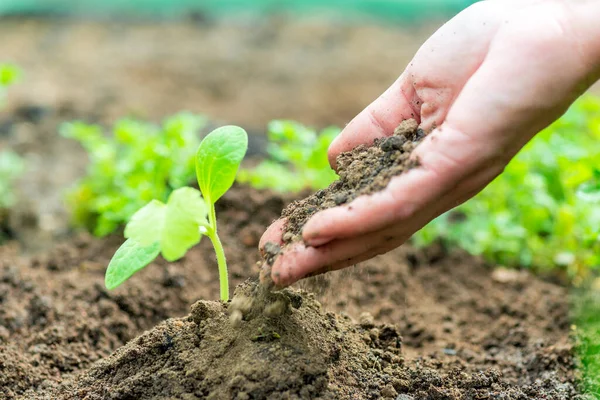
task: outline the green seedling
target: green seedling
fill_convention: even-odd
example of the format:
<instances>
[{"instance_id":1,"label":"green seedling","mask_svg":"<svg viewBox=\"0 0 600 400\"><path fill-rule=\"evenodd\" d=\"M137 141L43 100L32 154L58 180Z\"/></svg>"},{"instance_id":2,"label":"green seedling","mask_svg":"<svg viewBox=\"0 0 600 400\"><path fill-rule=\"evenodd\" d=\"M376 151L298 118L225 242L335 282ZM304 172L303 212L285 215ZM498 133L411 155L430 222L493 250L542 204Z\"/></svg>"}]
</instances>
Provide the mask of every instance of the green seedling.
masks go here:
<instances>
[{"instance_id":1,"label":"green seedling","mask_svg":"<svg viewBox=\"0 0 600 400\"><path fill-rule=\"evenodd\" d=\"M221 301L229 300L228 274L225 254L217 230L215 204L229 189L233 184L240 164L247 150L248 140L246 132L241 128L234 126L226 126L214 130L203 139L198 148L195 160L196 174L200 190L189 187L184 187L174 190L170 195L166 204L158 200L153 200L134 214L125 229L126 242L117 250L106 271L105 284L108 289L114 289L151 262L160 254L168 261L174 261L183 257L190 248L199 243L202 236L207 236L211 241L215 250L219 272Z\"/></svg>"}]
</instances>

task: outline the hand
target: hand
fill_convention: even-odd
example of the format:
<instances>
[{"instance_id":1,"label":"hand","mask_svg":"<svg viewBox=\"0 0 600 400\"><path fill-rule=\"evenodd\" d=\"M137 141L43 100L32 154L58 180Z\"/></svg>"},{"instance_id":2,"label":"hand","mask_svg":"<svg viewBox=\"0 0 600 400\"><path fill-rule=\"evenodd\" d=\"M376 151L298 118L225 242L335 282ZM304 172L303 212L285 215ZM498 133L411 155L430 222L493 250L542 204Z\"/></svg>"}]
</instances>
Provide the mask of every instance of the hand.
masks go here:
<instances>
[{"instance_id":1,"label":"hand","mask_svg":"<svg viewBox=\"0 0 600 400\"><path fill-rule=\"evenodd\" d=\"M534 135L554 121L600 76L599 49L585 40L593 23L583 24L574 16L586 14L572 8L566 0L490 0L475 4L444 25L423 45L405 71L393 85L348 124L329 148L329 161L333 168L338 154L379 137L390 135L400 122L414 117L429 134L413 153L421 166L395 178L384 191L368 196L361 196L349 204L319 212L308 221L303 230L304 243L295 244L278 257L272 269L272 278L277 285L288 285L306 276L346 267L396 248L432 219L472 197L502 172L507 163ZM280 242L284 220L278 220L266 231L261 240L261 249L267 241Z\"/></svg>"}]
</instances>

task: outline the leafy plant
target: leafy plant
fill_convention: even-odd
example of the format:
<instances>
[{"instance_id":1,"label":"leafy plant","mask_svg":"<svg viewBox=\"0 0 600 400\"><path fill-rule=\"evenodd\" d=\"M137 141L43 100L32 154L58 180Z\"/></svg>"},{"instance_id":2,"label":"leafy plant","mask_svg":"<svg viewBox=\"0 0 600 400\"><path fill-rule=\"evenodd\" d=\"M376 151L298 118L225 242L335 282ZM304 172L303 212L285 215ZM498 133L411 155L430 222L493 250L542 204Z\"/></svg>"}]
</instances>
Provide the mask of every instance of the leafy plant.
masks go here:
<instances>
[{"instance_id":1,"label":"leafy plant","mask_svg":"<svg viewBox=\"0 0 600 400\"><path fill-rule=\"evenodd\" d=\"M293 121L285 120L276 120L269 123L267 134L269 142L267 149L270 158L263 161L254 168L241 170L237 180L242 183L247 183L255 188L262 189L267 188L283 192L297 192L303 189L321 189L327 186L338 177L329 166L327 158L327 150L330 144L339 133L339 129L332 127L322 130L319 134L314 130Z\"/></svg>"},{"instance_id":2,"label":"leafy plant","mask_svg":"<svg viewBox=\"0 0 600 400\"><path fill-rule=\"evenodd\" d=\"M578 368L581 374L580 377L581 392L589 395L588 399L596 399L600 390L600 339L600 320L597 315L600 315L600 288L598 285L600 278L595 278L590 286L572 289L570 296L570 320L572 321L571 330L573 341L578 363Z\"/></svg>"},{"instance_id":3,"label":"leafy plant","mask_svg":"<svg viewBox=\"0 0 600 400\"><path fill-rule=\"evenodd\" d=\"M78 121L67 123L61 126L60 132L62 136L79 141L88 153L90 161L86 176L67 193L67 202L72 212L74 225L88 229L98 236L105 236L127 222L133 214L149 201L155 199L166 201L173 190L186 185L194 179L194 153L199 143L198 131L207 123L204 117L187 113L180 113L165 120L161 126L132 119L123 119L115 123L112 137L105 136L101 127Z\"/></svg>"},{"instance_id":4,"label":"leafy plant","mask_svg":"<svg viewBox=\"0 0 600 400\"><path fill-rule=\"evenodd\" d=\"M414 236L415 244L425 245L440 237L448 243L457 245L476 255L481 255L494 262L510 265L518 265L542 269L565 268L571 277L577 277L591 268L600 268L600 99L590 96L582 98L558 121L541 133L525 147L507 167L504 172L481 193L456 209L437 218Z\"/></svg>"},{"instance_id":5,"label":"leafy plant","mask_svg":"<svg viewBox=\"0 0 600 400\"><path fill-rule=\"evenodd\" d=\"M195 160L195 168L200 191L190 187L181 187L171 193L166 204L157 200L153 200L134 214L125 229L126 242L117 250L106 271L105 282L107 288L112 289L117 287L139 270L145 267L160 253L167 261L174 261L184 256L189 249L198 243L204 234L210 239L216 252L220 282L220 296L223 301L227 301L229 297L227 266L224 251L217 230L215 203L233 184L240 164L247 150L248 140L246 132L241 128L234 126L226 126L214 130L203 139L198 148Z\"/></svg>"},{"instance_id":6,"label":"leafy plant","mask_svg":"<svg viewBox=\"0 0 600 400\"><path fill-rule=\"evenodd\" d=\"M16 200L13 188L15 180L20 177L24 170L24 162L22 158L14 152L6 150L0 152L0 210L10 208ZM6 89L18 81L21 75L21 71L16 65L5 63L0 63L0 109L3 105L6 93Z\"/></svg>"},{"instance_id":7,"label":"leafy plant","mask_svg":"<svg viewBox=\"0 0 600 400\"><path fill-rule=\"evenodd\" d=\"M6 93L6 89L10 86L17 82L20 78L21 74L21 70L15 65L7 63L0 63L0 107L2 107L5 100Z\"/></svg>"},{"instance_id":8,"label":"leafy plant","mask_svg":"<svg viewBox=\"0 0 600 400\"><path fill-rule=\"evenodd\" d=\"M20 156L11 151L2 151L0 154L0 210L9 208L14 205L16 200L13 188L15 180L20 177L24 170L24 162Z\"/></svg>"}]
</instances>

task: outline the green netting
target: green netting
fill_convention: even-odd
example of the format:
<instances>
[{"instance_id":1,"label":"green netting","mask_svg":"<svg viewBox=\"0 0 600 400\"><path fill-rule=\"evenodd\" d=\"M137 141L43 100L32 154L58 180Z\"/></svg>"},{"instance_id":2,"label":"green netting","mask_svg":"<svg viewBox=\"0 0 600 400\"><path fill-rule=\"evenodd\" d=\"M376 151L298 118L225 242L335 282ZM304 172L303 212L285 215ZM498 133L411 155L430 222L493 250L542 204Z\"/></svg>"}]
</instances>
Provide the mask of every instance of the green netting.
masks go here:
<instances>
[{"instance_id":1,"label":"green netting","mask_svg":"<svg viewBox=\"0 0 600 400\"><path fill-rule=\"evenodd\" d=\"M342 16L366 15L378 18L412 20L451 15L471 4L476 0L331 0L327 1L317 0L0 0L0 15L23 14L49 14L103 16L117 15L124 16L161 17L176 17L189 12L198 12L211 16L239 14L267 14L275 12L312 13L324 13Z\"/></svg>"}]
</instances>

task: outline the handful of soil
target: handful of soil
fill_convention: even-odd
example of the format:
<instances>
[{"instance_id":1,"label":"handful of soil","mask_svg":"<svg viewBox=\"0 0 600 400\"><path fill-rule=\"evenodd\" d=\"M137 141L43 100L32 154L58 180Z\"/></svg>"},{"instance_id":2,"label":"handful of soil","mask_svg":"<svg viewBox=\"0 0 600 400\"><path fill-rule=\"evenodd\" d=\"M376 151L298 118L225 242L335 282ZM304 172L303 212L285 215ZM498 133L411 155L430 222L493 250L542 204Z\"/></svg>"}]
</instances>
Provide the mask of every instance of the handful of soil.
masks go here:
<instances>
[{"instance_id":1,"label":"handful of soil","mask_svg":"<svg viewBox=\"0 0 600 400\"><path fill-rule=\"evenodd\" d=\"M284 248L280 249L278 245L269 242L265 247L264 263L261 267L261 281L270 284L270 269L279 253L285 250L285 246L291 243L302 241L302 230L305 224L313 215L319 211L349 203L361 195L368 195L385 189L393 177L397 176L417 166L419 161L410 157L411 153L426 135L414 119L409 119L400 123L390 137L376 139L371 146L361 145L348 152L342 153L336 158L339 178L328 187L318 191L304 199L293 202L283 210L282 217L287 219L284 229L283 236Z\"/></svg>"}]
</instances>

